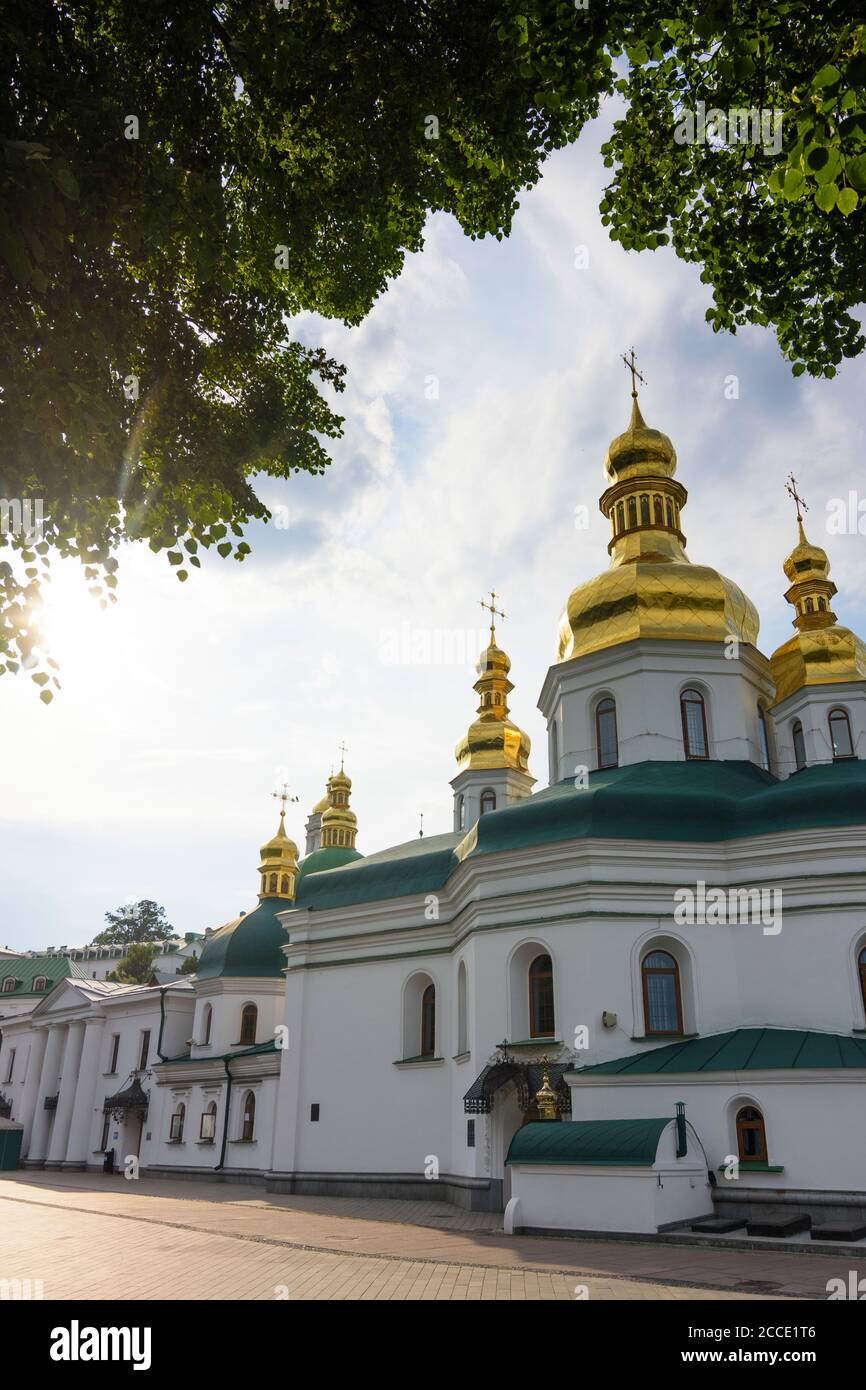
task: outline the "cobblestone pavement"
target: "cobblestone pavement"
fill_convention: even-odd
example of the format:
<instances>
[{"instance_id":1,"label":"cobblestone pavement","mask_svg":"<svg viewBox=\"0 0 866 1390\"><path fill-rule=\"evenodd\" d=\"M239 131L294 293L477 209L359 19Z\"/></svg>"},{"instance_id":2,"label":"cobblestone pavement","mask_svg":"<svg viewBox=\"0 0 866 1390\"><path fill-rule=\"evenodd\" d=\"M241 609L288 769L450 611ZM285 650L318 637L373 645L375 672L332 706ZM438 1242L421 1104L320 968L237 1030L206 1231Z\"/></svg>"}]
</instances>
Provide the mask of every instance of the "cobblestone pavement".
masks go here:
<instances>
[{"instance_id":1,"label":"cobblestone pavement","mask_svg":"<svg viewBox=\"0 0 866 1390\"><path fill-rule=\"evenodd\" d=\"M721 1250L639 1242L504 1236L499 1215L469 1212L442 1202L285 1196L242 1185L150 1179L131 1182L99 1174L22 1172L0 1179L0 1279L41 1279L45 1299L522 1299L663 1299L826 1298L827 1279L847 1273L850 1260L811 1253Z\"/></svg>"}]
</instances>

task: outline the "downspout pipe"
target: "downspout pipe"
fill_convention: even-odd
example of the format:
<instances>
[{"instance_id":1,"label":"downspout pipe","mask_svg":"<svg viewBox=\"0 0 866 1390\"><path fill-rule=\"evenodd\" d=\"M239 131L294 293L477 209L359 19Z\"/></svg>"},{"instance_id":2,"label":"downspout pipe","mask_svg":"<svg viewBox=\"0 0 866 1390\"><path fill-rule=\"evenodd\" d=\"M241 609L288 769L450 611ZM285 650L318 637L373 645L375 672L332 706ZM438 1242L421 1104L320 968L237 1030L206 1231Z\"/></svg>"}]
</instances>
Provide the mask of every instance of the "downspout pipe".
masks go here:
<instances>
[{"instance_id":1,"label":"downspout pipe","mask_svg":"<svg viewBox=\"0 0 866 1390\"><path fill-rule=\"evenodd\" d=\"M162 1046L165 1024L165 991L169 986L159 987L160 1003L160 1026L156 1050L160 1061L164 1062L168 1060L162 1051Z\"/></svg>"},{"instance_id":2,"label":"downspout pipe","mask_svg":"<svg viewBox=\"0 0 866 1390\"><path fill-rule=\"evenodd\" d=\"M220 1157L219 1161L214 1170L218 1171L223 1168L226 1154L228 1125L233 1080L229 1064L230 1058L224 1055L223 1060L227 1081L225 1108Z\"/></svg>"}]
</instances>

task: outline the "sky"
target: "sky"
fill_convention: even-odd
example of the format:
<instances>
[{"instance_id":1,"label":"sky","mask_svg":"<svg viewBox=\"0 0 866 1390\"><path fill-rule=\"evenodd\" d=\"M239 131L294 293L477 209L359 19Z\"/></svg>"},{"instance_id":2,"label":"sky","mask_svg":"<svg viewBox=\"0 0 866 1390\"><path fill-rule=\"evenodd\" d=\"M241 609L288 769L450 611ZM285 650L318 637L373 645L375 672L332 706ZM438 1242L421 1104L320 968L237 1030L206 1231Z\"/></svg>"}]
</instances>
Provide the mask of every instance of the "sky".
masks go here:
<instances>
[{"instance_id":1,"label":"sky","mask_svg":"<svg viewBox=\"0 0 866 1390\"><path fill-rule=\"evenodd\" d=\"M611 127L609 112L549 161L539 185L523 197L510 239L471 242L448 216L431 218L425 245L358 328L303 315L292 330L348 365L348 388L335 402L346 426L324 478L263 479L259 489L282 523L249 528L253 554L241 565L212 556L180 586L164 558L132 545L120 551L118 603L104 613L89 596L78 566L58 566L45 616L63 687L49 707L26 678L6 678L0 689L3 753L0 769L0 944L26 949L86 943L104 927L104 912L146 896L160 902L179 933L215 927L256 903L258 849L276 828L278 807L271 794L284 780L298 801L287 808L287 828L303 852L304 824L345 741L362 853L417 836L451 830L455 744L475 715L474 660L487 638L480 598L495 588L506 614L497 637L512 659L511 717L531 735L537 790L547 782L546 731L535 703L554 653L559 616L572 587L607 567L608 524L598 510L605 447L629 422L630 380L619 355L634 345L647 385L640 391L644 419L672 437L689 499L682 518L691 561L711 564L740 584L759 608L761 649L768 655L792 633L781 562L797 540L794 511L783 484L792 470L809 505L806 532L829 551L839 620L866 636L866 545L862 534L827 535L827 504L864 487L863 362L846 363L833 381L795 380L767 329L714 335L704 320L710 291L669 249L629 254L608 240L597 210L606 176L597 150Z\"/></svg>"}]
</instances>

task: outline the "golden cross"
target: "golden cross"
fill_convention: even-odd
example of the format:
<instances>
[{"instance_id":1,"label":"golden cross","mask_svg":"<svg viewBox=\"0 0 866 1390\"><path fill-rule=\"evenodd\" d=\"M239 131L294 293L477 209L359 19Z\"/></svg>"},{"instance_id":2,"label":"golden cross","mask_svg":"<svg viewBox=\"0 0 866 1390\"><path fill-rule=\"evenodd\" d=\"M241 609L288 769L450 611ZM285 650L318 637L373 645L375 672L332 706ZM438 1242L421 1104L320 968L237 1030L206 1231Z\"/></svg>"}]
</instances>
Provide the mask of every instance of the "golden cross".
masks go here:
<instances>
[{"instance_id":1,"label":"golden cross","mask_svg":"<svg viewBox=\"0 0 866 1390\"><path fill-rule=\"evenodd\" d=\"M636 379L645 385L647 384L645 379L637 369L634 349L632 345L629 356L622 354L621 359L632 374L632 395L636 400L637 396Z\"/></svg>"},{"instance_id":2,"label":"golden cross","mask_svg":"<svg viewBox=\"0 0 866 1390\"><path fill-rule=\"evenodd\" d=\"M341 753L341 772L343 772L345 755L348 750L344 742L338 745L338 749Z\"/></svg>"},{"instance_id":3,"label":"golden cross","mask_svg":"<svg viewBox=\"0 0 866 1390\"><path fill-rule=\"evenodd\" d=\"M792 472L785 484L786 490L795 502L798 523L802 524L801 506L804 512L809 509L803 498L798 494L796 480Z\"/></svg>"},{"instance_id":4,"label":"golden cross","mask_svg":"<svg viewBox=\"0 0 866 1390\"><path fill-rule=\"evenodd\" d=\"M280 792L275 791L271 793L272 797L281 801L281 815L284 816L287 802L295 803L299 800L297 796L289 797L288 792L287 783L284 783Z\"/></svg>"},{"instance_id":5,"label":"golden cross","mask_svg":"<svg viewBox=\"0 0 866 1390\"><path fill-rule=\"evenodd\" d=\"M489 604L482 600L480 602L480 606L490 612L491 616L491 621L490 625L491 631L491 635L495 635L495 616L505 619L507 615L496 607L495 602L497 596L495 591L490 591L491 602Z\"/></svg>"}]
</instances>

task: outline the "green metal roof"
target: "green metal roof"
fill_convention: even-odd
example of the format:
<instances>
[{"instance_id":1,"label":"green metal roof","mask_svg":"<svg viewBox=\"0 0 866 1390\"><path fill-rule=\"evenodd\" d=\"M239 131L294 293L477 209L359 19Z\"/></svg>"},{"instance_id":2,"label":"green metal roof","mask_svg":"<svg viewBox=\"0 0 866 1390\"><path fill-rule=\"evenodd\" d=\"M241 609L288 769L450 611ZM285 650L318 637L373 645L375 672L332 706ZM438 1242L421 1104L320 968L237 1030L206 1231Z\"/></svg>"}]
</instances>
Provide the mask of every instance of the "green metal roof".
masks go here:
<instances>
[{"instance_id":1,"label":"green metal roof","mask_svg":"<svg viewBox=\"0 0 866 1390\"><path fill-rule=\"evenodd\" d=\"M292 905L285 899L275 897L263 899L254 910L224 925L206 937L196 969L197 980L221 977L261 977L282 976L285 966L282 948L288 940L286 932L277 917L277 913Z\"/></svg>"},{"instance_id":2,"label":"green metal roof","mask_svg":"<svg viewBox=\"0 0 866 1390\"><path fill-rule=\"evenodd\" d=\"M346 847L332 846L314 851L300 861L298 877L296 881L296 886L307 875L341 867L346 864L354 862L363 858L359 851Z\"/></svg>"},{"instance_id":3,"label":"green metal roof","mask_svg":"<svg viewBox=\"0 0 866 1390\"><path fill-rule=\"evenodd\" d=\"M835 1034L779 1028L743 1028L706 1037L676 1043L606 1062L579 1068L580 1074L618 1074L639 1075L667 1073L680 1075L699 1072L740 1071L774 1069L825 1069L866 1068L866 1040Z\"/></svg>"},{"instance_id":4,"label":"green metal roof","mask_svg":"<svg viewBox=\"0 0 866 1390\"><path fill-rule=\"evenodd\" d=\"M192 1058L190 1053L167 1059L154 1065L161 1066L175 1065L208 1061L220 1061L265 1054L277 1051L276 1039L271 1039L266 1042L260 1043L244 1049L238 1049L227 1053L210 1056Z\"/></svg>"},{"instance_id":5,"label":"green metal roof","mask_svg":"<svg viewBox=\"0 0 866 1390\"><path fill-rule=\"evenodd\" d=\"M438 892L462 860L540 844L592 837L628 840L714 842L790 830L866 823L866 761L855 759L808 768L782 782L748 761L647 762L589 773L589 787L576 790L571 779L483 816L467 835L449 834L413 840L339 868L301 879L295 905L320 910L405 896Z\"/></svg>"},{"instance_id":6,"label":"green metal roof","mask_svg":"<svg viewBox=\"0 0 866 1390\"><path fill-rule=\"evenodd\" d=\"M0 1014L2 1014L4 999L18 999L29 996L39 999L44 997L62 980L67 978L88 979L88 974L76 961L58 954L29 957L0 957ZM46 977L51 983L49 989L37 992L33 990L33 983L40 976ZM11 977L20 982L13 991L3 992L3 981Z\"/></svg>"},{"instance_id":7,"label":"green metal roof","mask_svg":"<svg viewBox=\"0 0 866 1390\"><path fill-rule=\"evenodd\" d=\"M505 1163L620 1166L650 1167L654 1164L661 1134L674 1121L672 1116L661 1118L578 1121L535 1121L524 1125L514 1134Z\"/></svg>"}]
</instances>

